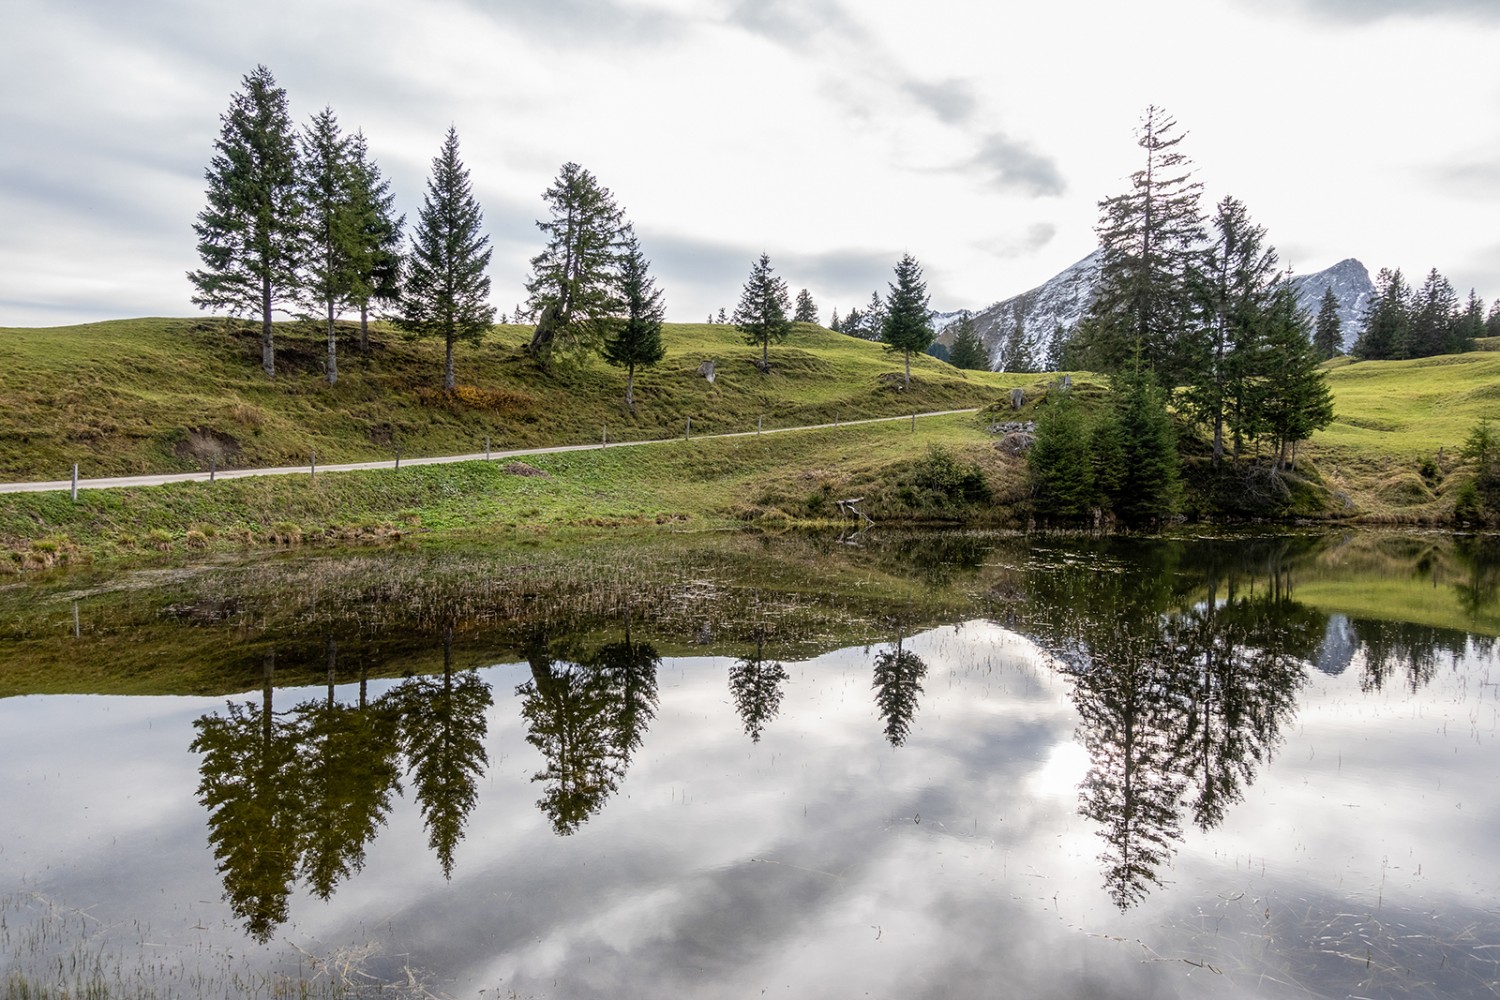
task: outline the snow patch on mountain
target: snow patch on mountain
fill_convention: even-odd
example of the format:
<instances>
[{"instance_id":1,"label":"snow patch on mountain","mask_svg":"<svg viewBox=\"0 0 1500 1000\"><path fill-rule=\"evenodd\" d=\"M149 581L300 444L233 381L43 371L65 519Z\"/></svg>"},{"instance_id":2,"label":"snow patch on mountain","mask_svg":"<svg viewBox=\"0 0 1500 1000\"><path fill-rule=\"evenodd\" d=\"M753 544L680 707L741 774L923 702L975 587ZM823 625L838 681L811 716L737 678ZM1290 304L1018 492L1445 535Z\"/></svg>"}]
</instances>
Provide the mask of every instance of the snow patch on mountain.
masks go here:
<instances>
[{"instance_id":1,"label":"snow patch on mountain","mask_svg":"<svg viewBox=\"0 0 1500 1000\"><path fill-rule=\"evenodd\" d=\"M1067 336L1085 315L1095 299L1103 252L1100 248L1042 284L1023 293L999 301L973 313L977 328L989 354L991 369L1005 371L1013 353L1020 349L1038 364L1048 357L1059 335ZM1361 318L1375 291L1364 265L1351 257L1323 271L1290 279L1302 308L1315 317L1325 291L1331 288L1338 299L1341 331L1345 345L1351 344L1362 328ZM966 313L965 309L930 314L940 342L951 344L955 325Z\"/></svg>"}]
</instances>

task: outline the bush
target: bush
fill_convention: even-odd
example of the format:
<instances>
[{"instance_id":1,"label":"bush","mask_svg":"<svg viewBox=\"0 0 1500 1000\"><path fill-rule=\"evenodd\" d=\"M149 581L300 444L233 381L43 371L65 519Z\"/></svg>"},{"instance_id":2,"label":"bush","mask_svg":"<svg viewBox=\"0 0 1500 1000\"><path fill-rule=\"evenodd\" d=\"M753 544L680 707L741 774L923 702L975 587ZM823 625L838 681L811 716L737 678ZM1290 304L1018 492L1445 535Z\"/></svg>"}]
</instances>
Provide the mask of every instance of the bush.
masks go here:
<instances>
[{"instance_id":1,"label":"bush","mask_svg":"<svg viewBox=\"0 0 1500 1000\"><path fill-rule=\"evenodd\" d=\"M943 516L963 508L992 502L993 494L983 471L977 464L959 461L943 447L933 445L924 457L915 461L898 480L897 495L902 504L916 512Z\"/></svg>"}]
</instances>

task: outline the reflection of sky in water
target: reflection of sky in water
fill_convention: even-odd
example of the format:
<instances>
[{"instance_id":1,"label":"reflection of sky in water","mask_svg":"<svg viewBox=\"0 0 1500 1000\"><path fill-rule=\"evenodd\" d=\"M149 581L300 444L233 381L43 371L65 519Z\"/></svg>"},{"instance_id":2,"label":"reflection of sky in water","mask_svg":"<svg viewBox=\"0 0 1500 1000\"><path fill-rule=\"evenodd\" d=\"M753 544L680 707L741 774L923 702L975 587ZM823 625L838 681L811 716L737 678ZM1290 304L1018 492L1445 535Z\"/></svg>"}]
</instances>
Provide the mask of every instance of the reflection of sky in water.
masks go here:
<instances>
[{"instance_id":1,"label":"reflection of sky in water","mask_svg":"<svg viewBox=\"0 0 1500 1000\"><path fill-rule=\"evenodd\" d=\"M995 627L974 622L906 640L930 667L908 741L900 750L887 745L871 692L872 646L790 664L783 706L756 745L746 737L728 689L729 658L667 659L659 672L660 708L616 793L572 836L559 838L536 807L540 762L511 693L530 673L524 664L483 670L496 695L486 744L491 760L449 883L443 880L409 791L369 850L366 867L324 903L297 889L288 922L263 953L320 952L371 939L383 946L374 971L421 968L455 996L489 987L550 996L932 995L1095 996L1298 995L1304 985L1333 994L1394 995L1432 975L1434 995L1484 991L1483 945L1500 944L1488 909L1499 887L1493 662L1440 663L1433 682L1415 694L1399 683L1363 694L1355 669L1333 676L1312 672L1280 751L1219 828L1205 833L1191 826L1153 894L1122 915L1101 886L1097 829L1079 814L1076 787L1089 762L1073 739L1077 720L1066 680L1042 663L1028 642ZM223 700L191 698L25 697L0 703L0 884L20 886L109 922L145 922L153 945L189 947L206 940L255 957L221 898L197 787L192 720ZM279 707L322 695L311 688L275 692Z\"/></svg>"}]
</instances>

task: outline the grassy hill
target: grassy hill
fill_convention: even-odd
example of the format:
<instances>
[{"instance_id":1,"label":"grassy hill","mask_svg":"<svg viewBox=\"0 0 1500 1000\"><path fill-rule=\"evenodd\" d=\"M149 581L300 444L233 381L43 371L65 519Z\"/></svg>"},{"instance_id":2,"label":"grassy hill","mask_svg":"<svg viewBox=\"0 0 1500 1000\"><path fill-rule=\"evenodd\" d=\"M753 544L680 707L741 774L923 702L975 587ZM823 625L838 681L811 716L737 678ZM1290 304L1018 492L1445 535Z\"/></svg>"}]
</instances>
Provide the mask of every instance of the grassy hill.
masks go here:
<instances>
[{"instance_id":1,"label":"grassy hill","mask_svg":"<svg viewBox=\"0 0 1500 1000\"><path fill-rule=\"evenodd\" d=\"M514 475L498 463L218 483L126 491L85 491L74 505L65 494L0 496L0 572L88 558L313 540L387 540L412 533L529 532L538 526L699 525L838 518L836 499L863 495L866 509L882 521L938 516L1003 525L1025 517L1025 460L999 453L984 428L997 413L892 424L716 442L699 435L952 408L988 406L1005 415L1010 388L1027 385L1029 411L1049 376L964 372L926 356L914 358L912 387L901 388L900 359L876 345L805 325L772 351L770 374L757 370L758 353L725 324L669 324L663 364L638 374L634 414L623 406L623 373L596 360L541 371L523 351L527 328L501 325L482 346L458 350L459 391L440 392L441 347L376 329L370 353L360 354L347 327L337 387L323 380L321 334L297 323L279 327L277 378L261 374L255 330L219 321L144 319L45 329L0 330L0 479L64 479L75 461L84 477L139 473L300 464L316 449L320 464L408 456L479 451L488 435L494 448L597 442L606 424L611 442L678 437L691 416L695 440L666 445L537 457L532 476ZM1469 476L1457 452L1479 418L1500 418L1500 351L1402 362L1330 362L1337 420L1300 450L1311 514L1336 513L1406 523L1447 523L1456 487ZM983 471L994 503L944 509L927 486L947 473L929 462L933 446ZM1102 387L1082 395L1103 406ZM712 384L699 371L715 361Z\"/></svg>"},{"instance_id":2,"label":"grassy hill","mask_svg":"<svg viewBox=\"0 0 1500 1000\"><path fill-rule=\"evenodd\" d=\"M499 325L480 347L458 347L458 392L441 393L441 345L434 341L413 342L377 327L369 354L356 351L354 327L346 327L336 387L325 384L321 333L305 325L289 323L277 327L277 377L269 380L259 369L256 332L239 323L182 319L140 319L43 329L0 330L0 480L65 479L75 461L84 477L207 469L211 458L222 468L300 464L315 450L321 463L391 458L397 446L407 456L481 451L487 435L496 449L599 441L606 424L611 441L680 435L689 417L695 433L710 433L840 420L990 404L1007 388L1036 378L961 371L924 355L913 359L913 386L904 392L899 382L900 359L875 345L804 324L771 352L771 372L763 375L752 363L759 355L728 325L668 324L663 333L668 355L659 366L637 373L635 413L623 405L624 373L595 359L543 372L522 350L530 328ZM714 382L699 374L700 364L715 361Z\"/></svg>"},{"instance_id":3,"label":"grassy hill","mask_svg":"<svg viewBox=\"0 0 1500 1000\"><path fill-rule=\"evenodd\" d=\"M1486 350L1405 361L1355 362L1348 358L1334 359L1326 368L1335 403L1335 422L1307 443L1302 452L1319 466L1325 483L1348 494L1366 516L1401 521L1445 521L1452 512L1452 491L1469 475L1458 454L1474 425L1484 418L1500 421L1500 352Z\"/></svg>"}]
</instances>

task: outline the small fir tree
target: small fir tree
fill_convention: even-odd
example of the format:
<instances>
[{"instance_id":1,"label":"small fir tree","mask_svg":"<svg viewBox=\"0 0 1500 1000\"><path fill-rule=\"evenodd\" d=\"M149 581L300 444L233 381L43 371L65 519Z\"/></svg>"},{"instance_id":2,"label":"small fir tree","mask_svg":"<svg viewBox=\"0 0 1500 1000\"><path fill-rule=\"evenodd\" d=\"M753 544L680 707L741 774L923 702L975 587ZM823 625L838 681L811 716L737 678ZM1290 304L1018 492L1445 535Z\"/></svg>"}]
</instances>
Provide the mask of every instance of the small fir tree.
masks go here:
<instances>
[{"instance_id":1,"label":"small fir tree","mask_svg":"<svg viewBox=\"0 0 1500 1000\"><path fill-rule=\"evenodd\" d=\"M1321 359L1325 360L1338 356L1342 351L1342 323L1339 314L1339 302L1332 289L1328 287L1321 300L1314 328L1313 342L1316 353Z\"/></svg>"},{"instance_id":2,"label":"small fir tree","mask_svg":"<svg viewBox=\"0 0 1500 1000\"><path fill-rule=\"evenodd\" d=\"M818 320L818 311L814 301L807 288L802 288L796 298L793 322L817 324Z\"/></svg>"},{"instance_id":3,"label":"small fir tree","mask_svg":"<svg viewBox=\"0 0 1500 1000\"><path fill-rule=\"evenodd\" d=\"M276 374L271 314L277 303L295 296L302 243L302 202L299 196L296 138L289 116L286 94L263 64L244 77L242 90L231 97L230 109L221 117L221 130L206 177L208 203L193 226L203 267L186 275L195 287L192 304L205 309L226 309L233 315L259 315L261 322L262 367L268 377Z\"/></svg>"},{"instance_id":4,"label":"small fir tree","mask_svg":"<svg viewBox=\"0 0 1500 1000\"><path fill-rule=\"evenodd\" d=\"M955 326L955 334L949 354L949 361L957 368L969 370L989 370L989 357L978 331L977 323L972 314L965 310L961 315Z\"/></svg>"},{"instance_id":5,"label":"small fir tree","mask_svg":"<svg viewBox=\"0 0 1500 1000\"><path fill-rule=\"evenodd\" d=\"M895 267L895 282L890 284L881 329L881 338L889 350L902 352L904 360L904 388L910 388L910 356L913 351L920 353L932 342L934 334L930 324L927 292L921 269L916 260L908 254L902 257Z\"/></svg>"},{"instance_id":6,"label":"small fir tree","mask_svg":"<svg viewBox=\"0 0 1500 1000\"><path fill-rule=\"evenodd\" d=\"M1002 367L1005 372L1033 372L1037 367L1030 340L1027 333L1024 315L1017 309L1013 324L1007 334L1003 349L1004 353Z\"/></svg>"},{"instance_id":7,"label":"small fir tree","mask_svg":"<svg viewBox=\"0 0 1500 1000\"><path fill-rule=\"evenodd\" d=\"M770 344L782 342L791 331L792 323L788 316L791 307L786 282L774 274L767 254L763 252L753 265L732 320L748 344L761 347L762 355L759 366L763 373L769 371L768 349Z\"/></svg>"},{"instance_id":8,"label":"small fir tree","mask_svg":"<svg viewBox=\"0 0 1500 1000\"><path fill-rule=\"evenodd\" d=\"M1465 306L1454 323L1451 340L1448 349L1448 353L1463 353L1474 350L1476 340L1485 335L1484 304L1472 287Z\"/></svg>"},{"instance_id":9,"label":"small fir tree","mask_svg":"<svg viewBox=\"0 0 1500 1000\"><path fill-rule=\"evenodd\" d=\"M455 388L454 345L462 340L476 345L494 322L495 310L487 302L491 284L485 272L491 256L488 237L481 233L482 211L472 194L468 171L460 160L457 132L451 126L438 156L434 160L408 258L397 328L417 337L441 337L445 344L443 387L450 392Z\"/></svg>"},{"instance_id":10,"label":"small fir tree","mask_svg":"<svg viewBox=\"0 0 1500 1000\"><path fill-rule=\"evenodd\" d=\"M835 332L841 332L841 323L837 309L835 308L832 314L829 326L829 329Z\"/></svg>"},{"instance_id":11,"label":"small fir tree","mask_svg":"<svg viewBox=\"0 0 1500 1000\"><path fill-rule=\"evenodd\" d=\"M1034 445L1027 453L1028 476L1031 482L1034 508L1037 514L1045 518L1076 518L1086 516L1093 507L1095 498L1088 426L1084 415L1069 391L1056 386L1048 390L1046 400L1037 413Z\"/></svg>"},{"instance_id":12,"label":"small fir tree","mask_svg":"<svg viewBox=\"0 0 1500 1000\"><path fill-rule=\"evenodd\" d=\"M605 339L603 353L609 363L627 368L625 399L628 408L634 412L633 379L636 368L654 366L666 354L660 334L665 311L662 296L648 272L649 266L633 233L627 231L621 263L620 290L624 305L625 317Z\"/></svg>"},{"instance_id":13,"label":"small fir tree","mask_svg":"<svg viewBox=\"0 0 1500 1000\"><path fill-rule=\"evenodd\" d=\"M1310 342L1306 316L1299 307L1293 290L1285 284L1279 288L1267 312L1265 336L1267 356L1274 359L1274 373L1258 381L1250 412L1254 429L1270 438L1275 454L1275 469L1288 466L1295 446L1332 421L1334 414L1331 394L1316 351Z\"/></svg>"},{"instance_id":14,"label":"small fir tree","mask_svg":"<svg viewBox=\"0 0 1500 1000\"><path fill-rule=\"evenodd\" d=\"M1120 426L1124 455L1124 476L1112 506L1117 516L1128 521L1158 521L1176 514L1180 492L1180 473L1175 431L1166 406L1166 396L1142 361L1137 360L1133 365L1110 377L1115 414Z\"/></svg>"}]
</instances>

